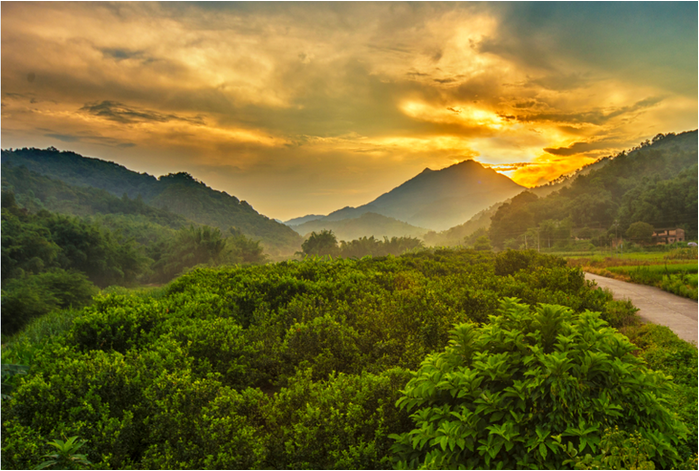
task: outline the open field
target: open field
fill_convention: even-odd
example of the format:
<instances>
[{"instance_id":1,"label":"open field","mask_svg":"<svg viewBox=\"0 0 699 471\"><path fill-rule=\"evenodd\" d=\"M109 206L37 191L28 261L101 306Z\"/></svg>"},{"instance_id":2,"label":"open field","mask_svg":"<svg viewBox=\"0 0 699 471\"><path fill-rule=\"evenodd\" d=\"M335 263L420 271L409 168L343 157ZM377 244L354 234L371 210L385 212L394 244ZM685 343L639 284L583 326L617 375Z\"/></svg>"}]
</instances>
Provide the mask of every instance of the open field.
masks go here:
<instances>
[{"instance_id":1,"label":"open field","mask_svg":"<svg viewBox=\"0 0 699 471\"><path fill-rule=\"evenodd\" d=\"M590 256L581 256L577 255L567 256L568 266L576 266L588 272L616 279L657 287L669 292L692 299L697 299L697 249L687 248L681 248L665 252L635 252L610 256L603 254L597 254Z\"/></svg>"}]
</instances>

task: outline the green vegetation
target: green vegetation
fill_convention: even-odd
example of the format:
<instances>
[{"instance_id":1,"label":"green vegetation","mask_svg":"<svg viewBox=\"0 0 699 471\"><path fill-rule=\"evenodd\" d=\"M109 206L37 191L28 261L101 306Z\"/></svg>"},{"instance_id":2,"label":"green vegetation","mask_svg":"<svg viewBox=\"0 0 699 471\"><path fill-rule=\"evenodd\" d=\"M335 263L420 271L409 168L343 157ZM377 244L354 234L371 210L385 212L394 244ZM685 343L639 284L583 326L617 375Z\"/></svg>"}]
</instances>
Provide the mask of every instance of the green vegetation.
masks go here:
<instances>
[{"instance_id":1,"label":"green vegetation","mask_svg":"<svg viewBox=\"0 0 699 471\"><path fill-rule=\"evenodd\" d=\"M405 236L414 237L419 237L424 235L427 231L427 229L420 228L387 216L371 212L367 212L355 217L338 220L333 220L326 218L306 222L300 225L294 226L294 230L303 235L324 230L331 230L339 238L345 240L351 240L370 237L401 237Z\"/></svg>"},{"instance_id":2,"label":"green vegetation","mask_svg":"<svg viewBox=\"0 0 699 471\"><path fill-rule=\"evenodd\" d=\"M635 441L642 445L637 462L657 467L685 466L696 453L696 351L673 344L672 335L657 338L627 321L634 309L613 302L608 292L591 289L578 268L566 266L565 260L529 251L434 250L395 256L354 259L311 258L274 264L194 269L161 288L144 291L107 290L81 311L58 311L37 319L3 344L3 362L27 365L26 374L8 374L10 397L2 401L2 468L31 469L56 452L57 439L81 448L62 448L78 467L81 456L94 468L240 468L373 469L394 467L423 445L445 456L455 451L448 442L418 443L401 437L432 433L399 405L428 391L416 384L428 377L427 365L455 371L439 381L462 381L453 403L464 417L448 416L449 430L472 423L467 408L481 421L472 429L480 441L472 456L491 456L490 467L502 460L524 460L524 451L533 446L529 463L547 468L591 463L632 462L633 456L615 454L613 444ZM631 355L632 345L604 323L604 318L633 331L653 372ZM433 424L439 404L425 403L424 420ZM466 372L457 365L467 365L479 376L466 385ZM617 406L626 388L630 394L620 418ZM202 234L201 242L218 247L214 233ZM435 399L451 408L447 389ZM523 405L506 406L502 401L514 400L523 393ZM672 381L659 372L668 372L680 380ZM574 379L573 367L583 380Z\"/></svg>"},{"instance_id":3,"label":"green vegetation","mask_svg":"<svg viewBox=\"0 0 699 471\"><path fill-rule=\"evenodd\" d=\"M302 256L330 256L348 258L360 258L366 256L375 256L400 255L410 251L424 248L423 244L419 239L410 237L384 237L383 241L370 237L363 237L348 242L343 240L338 244L337 238L331 230L323 230L318 233L312 232L308 238L302 245Z\"/></svg>"},{"instance_id":4,"label":"green vegetation","mask_svg":"<svg viewBox=\"0 0 699 471\"><path fill-rule=\"evenodd\" d=\"M10 189L20 196L18 200L32 209L39 206L56 211L76 215L116 213L148 215L150 221L178 229L190 223L214 227L226 232L232 227L239 233L260 242L267 253L276 259L293 254L300 246L302 239L298 234L288 227L257 213L248 203L226 193L213 190L184 172L162 176L158 179L147 174L140 174L113 163L81 156L72 152L60 152L53 148L45 149L26 148L10 151L2 150L3 189ZM108 195L125 200L120 204Z\"/></svg>"},{"instance_id":5,"label":"green vegetation","mask_svg":"<svg viewBox=\"0 0 699 471\"><path fill-rule=\"evenodd\" d=\"M12 193L3 191L2 198L2 334L13 334L32 319L59 309L78 308L89 304L98 287L103 288L111 285L134 286L139 283L168 281L188 268L201 264L263 263L265 259L260 245L235 232L229 232L230 237L224 237L218 229L206 227L184 227L178 231L158 225L158 231L151 230L155 225L129 225L129 219L123 215L115 220L124 224L119 231L101 223L104 219L88 219L55 214L43 209L34 214L18 205Z\"/></svg>"},{"instance_id":6,"label":"green vegetation","mask_svg":"<svg viewBox=\"0 0 699 471\"><path fill-rule=\"evenodd\" d=\"M689 241L697 238L697 131L678 134L659 135L650 142L645 142L630 152L622 152L602 167L576 178L570 185L543 197L538 197L532 192L524 192L499 207L491 219L489 234L492 243L497 249L535 247L545 250L588 250L598 247L611 246L613 241L626 235L625 243L644 244L651 242L652 229L683 228Z\"/></svg>"},{"instance_id":7,"label":"green vegetation","mask_svg":"<svg viewBox=\"0 0 699 471\"><path fill-rule=\"evenodd\" d=\"M603 257L603 255L568 258L568 265L581 267L585 271L625 281L654 286L677 295L697 300L697 248L681 248L667 252L633 253L627 254L622 257ZM687 264L686 260L695 260Z\"/></svg>"},{"instance_id":8,"label":"green vegetation","mask_svg":"<svg viewBox=\"0 0 699 471\"><path fill-rule=\"evenodd\" d=\"M584 455L598 456L603 431L611 427L630 434L638 431L651 464L669 468L679 459L675 447L688 431L666 405L672 387L663 375L650 370L631 354L635 347L625 337L606 326L599 316L588 311L578 314L560 306L541 305L534 309L506 298L502 303L501 314L490 319L490 324L480 327L472 323L458 324L445 351L428 357L405 389L399 405L409 411L415 424L413 430L396 437L395 452L402 460L400 467L436 469L483 469L562 468Z\"/></svg>"}]
</instances>

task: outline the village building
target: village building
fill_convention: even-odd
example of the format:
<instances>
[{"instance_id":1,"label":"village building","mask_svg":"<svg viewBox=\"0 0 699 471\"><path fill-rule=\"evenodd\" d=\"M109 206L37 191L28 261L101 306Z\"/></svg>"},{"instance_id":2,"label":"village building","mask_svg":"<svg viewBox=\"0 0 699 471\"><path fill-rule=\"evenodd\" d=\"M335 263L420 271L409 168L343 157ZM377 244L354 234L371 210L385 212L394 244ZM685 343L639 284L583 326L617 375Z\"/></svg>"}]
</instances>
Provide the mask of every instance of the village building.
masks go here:
<instances>
[{"instance_id":1,"label":"village building","mask_svg":"<svg viewBox=\"0 0 699 471\"><path fill-rule=\"evenodd\" d=\"M658 229L653 232L653 242L657 245L662 245L676 242L680 242L685 241L685 233L684 229L678 228L674 228L670 229Z\"/></svg>"}]
</instances>

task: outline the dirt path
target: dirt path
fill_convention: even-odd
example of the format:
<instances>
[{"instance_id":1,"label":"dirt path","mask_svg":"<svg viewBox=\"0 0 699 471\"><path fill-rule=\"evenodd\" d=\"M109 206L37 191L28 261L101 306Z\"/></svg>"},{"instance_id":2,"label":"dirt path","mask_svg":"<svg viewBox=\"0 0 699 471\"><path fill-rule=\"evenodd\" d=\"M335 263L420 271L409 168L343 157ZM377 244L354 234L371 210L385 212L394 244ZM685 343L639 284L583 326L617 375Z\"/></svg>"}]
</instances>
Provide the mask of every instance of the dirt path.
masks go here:
<instances>
[{"instance_id":1,"label":"dirt path","mask_svg":"<svg viewBox=\"0 0 699 471\"><path fill-rule=\"evenodd\" d=\"M639 309L638 314L643 321L667 326L681 338L697 345L698 331L698 305L696 301L685 298L663 291L658 288L626 282L588 273L585 273L585 278L594 281L602 288L607 288L611 290L615 299L630 299L635 306Z\"/></svg>"}]
</instances>

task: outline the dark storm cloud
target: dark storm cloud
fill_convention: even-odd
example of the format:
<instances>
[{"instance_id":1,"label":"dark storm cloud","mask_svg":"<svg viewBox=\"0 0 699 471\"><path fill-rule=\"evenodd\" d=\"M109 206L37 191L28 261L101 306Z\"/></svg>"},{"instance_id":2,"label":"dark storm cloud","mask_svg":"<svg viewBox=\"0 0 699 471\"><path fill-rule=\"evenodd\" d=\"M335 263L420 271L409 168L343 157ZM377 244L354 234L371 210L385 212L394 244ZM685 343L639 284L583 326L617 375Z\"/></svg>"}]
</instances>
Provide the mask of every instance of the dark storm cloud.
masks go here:
<instances>
[{"instance_id":1,"label":"dark storm cloud","mask_svg":"<svg viewBox=\"0 0 699 471\"><path fill-rule=\"evenodd\" d=\"M480 46L480 51L501 55L524 66L555 71L563 64L584 63L637 83L653 83L661 87L682 89L683 93L696 93L697 50L697 2L498 2L487 5L501 16L498 35L486 39Z\"/></svg>"},{"instance_id":2,"label":"dark storm cloud","mask_svg":"<svg viewBox=\"0 0 699 471\"><path fill-rule=\"evenodd\" d=\"M202 118L186 118L171 114L165 114L151 110L138 109L133 107L129 107L118 102L106 100L105 101L85 104L80 110L96 116L120 123L127 124L139 122L158 122L162 123L170 121L183 121L202 124Z\"/></svg>"},{"instance_id":3,"label":"dark storm cloud","mask_svg":"<svg viewBox=\"0 0 699 471\"><path fill-rule=\"evenodd\" d=\"M604 125L613 119L623 115L632 113L652 107L660 102L664 99L660 97L651 97L639 101L632 105L622 107L610 112L605 112L600 110L578 113L542 113L526 115L519 115L516 117L519 121L528 122L551 122L571 124L585 124Z\"/></svg>"},{"instance_id":4,"label":"dark storm cloud","mask_svg":"<svg viewBox=\"0 0 699 471\"><path fill-rule=\"evenodd\" d=\"M124 148L131 148L136 146L135 143L107 137L89 134L65 134L50 132L46 132L43 137L59 140L63 142L74 143L79 143L79 142L91 144L96 144L109 147Z\"/></svg>"},{"instance_id":5,"label":"dark storm cloud","mask_svg":"<svg viewBox=\"0 0 699 471\"><path fill-rule=\"evenodd\" d=\"M619 144L618 142L609 142L609 140L601 140L603 141L591 142L576 142L568 147L552 148L544 148L544 151L550 154L560 156L568 156L585 153L590 151L604 149L609 149L609 148Z\"/></svg>"}]
</instances>

